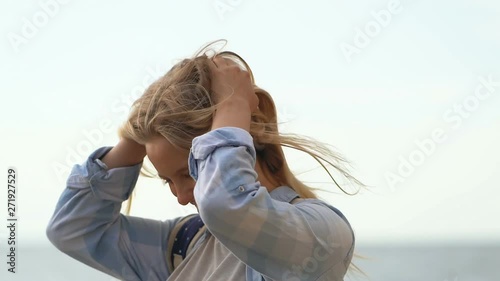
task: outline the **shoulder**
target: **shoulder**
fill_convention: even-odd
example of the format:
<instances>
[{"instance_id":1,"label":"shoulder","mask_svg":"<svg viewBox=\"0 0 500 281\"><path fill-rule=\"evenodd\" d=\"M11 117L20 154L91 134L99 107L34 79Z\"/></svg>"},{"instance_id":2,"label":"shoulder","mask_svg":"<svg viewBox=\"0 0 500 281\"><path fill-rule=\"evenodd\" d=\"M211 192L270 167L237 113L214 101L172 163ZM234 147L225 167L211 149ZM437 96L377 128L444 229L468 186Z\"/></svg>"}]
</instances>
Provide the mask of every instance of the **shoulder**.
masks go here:
<instances>
[{"instance_id":1,"label":"shoulder","mask_svg":"<svg viewBox=\"0 0 500 281\"><path fill-rule=\"evenodd\" d=\"M343 258L346 265L349 263L353 253L355 244L355 237L353 229L349 221L342 211L327 202L320 199L312 198L301 199L303 200L298 200L294 205L304 214L308 217L308 221L309 225L315 234L323 249L332 254L336 252L338 258Z\"/></svg>"},{"instance_id":2,"label":"shoulder","mask_svg":"<svg viewBox=\"0 0 500 281\"><path fill-rule=\"evenodd\" d=\"M167 246L167 264L170 272L172 272L195 246L201 241L205 232L206 228L199 214L191 214L184 217L180 218L178 222L176 223L168 237Z\"/></svg>"},{"instance_id":3,"label":"shoulder","mask_svg":"<svg viewBox=\"0 0 500 281\"><path fill-rule=\"evenodd\" d=\"M296 198L291 202L311 219L310 222L315 224L322 225L326 227L334 225L338 227L342 226L341 228L345 229L346 232L351 233L353 232L352 228L349 221L342 211L336 207L329 203L323 200L314 198Z\"/></svg>"},{"instance_id":4,"label":"shoulder","mask_svg":"<svg viewBox=\"0 0 500 281\"><path fill-rule=\"evenodd\" d=\"M292 203L300 207L317 209L316 210L318 211L318 215L326 214L328 216L332 211L335 215L335 216L340 218L346 223L350 226L349 222L347 218L343 213L343 212L336 207L329 203L323 200L315 198L303 198L297 197L290 203Z\"/></svg>"}]
</instances>

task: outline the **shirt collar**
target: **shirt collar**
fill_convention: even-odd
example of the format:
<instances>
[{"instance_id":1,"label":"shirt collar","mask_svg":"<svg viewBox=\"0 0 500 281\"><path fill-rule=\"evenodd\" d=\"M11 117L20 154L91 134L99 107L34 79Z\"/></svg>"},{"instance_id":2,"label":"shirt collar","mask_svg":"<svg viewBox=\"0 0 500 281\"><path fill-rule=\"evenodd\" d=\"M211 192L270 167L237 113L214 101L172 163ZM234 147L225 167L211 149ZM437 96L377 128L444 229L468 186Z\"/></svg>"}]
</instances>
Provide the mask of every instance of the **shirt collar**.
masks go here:
<instances>
[{"instance_id":1,"label":"shirt collar","mask_svg":"<svg viewBox=\"0 0 500 281\"><path fill-rule=\"evenodd\" d=\"M291 187L287 186L279 186L271 191L270 194L271 198L284 202L288 202L289 203L293 200L298 197L300 197Z\"/></svg>"}]
</instances>

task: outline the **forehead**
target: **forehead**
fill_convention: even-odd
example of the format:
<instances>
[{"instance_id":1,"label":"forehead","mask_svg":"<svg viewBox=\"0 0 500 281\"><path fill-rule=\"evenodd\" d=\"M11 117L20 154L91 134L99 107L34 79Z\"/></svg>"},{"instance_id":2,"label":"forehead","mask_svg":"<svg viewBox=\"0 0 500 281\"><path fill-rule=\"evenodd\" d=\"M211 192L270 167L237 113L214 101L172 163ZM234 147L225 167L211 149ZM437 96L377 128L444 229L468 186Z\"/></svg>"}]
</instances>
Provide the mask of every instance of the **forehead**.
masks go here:
<instances>
[{"instance_id":1,"label":"forehead","mask_svg":"<svg viewBox=\"0 0 500 281\"><path fill-rule=\"evenodd\" d=\"M170 143L167 139L162 136L157 136L152 139L145 144L146 152L148 157L158 172L158 173L168 177L171 176L180 169L188 167L188 162L189 150L183 149L176 147Z\"/></svg>"}]
</instances>

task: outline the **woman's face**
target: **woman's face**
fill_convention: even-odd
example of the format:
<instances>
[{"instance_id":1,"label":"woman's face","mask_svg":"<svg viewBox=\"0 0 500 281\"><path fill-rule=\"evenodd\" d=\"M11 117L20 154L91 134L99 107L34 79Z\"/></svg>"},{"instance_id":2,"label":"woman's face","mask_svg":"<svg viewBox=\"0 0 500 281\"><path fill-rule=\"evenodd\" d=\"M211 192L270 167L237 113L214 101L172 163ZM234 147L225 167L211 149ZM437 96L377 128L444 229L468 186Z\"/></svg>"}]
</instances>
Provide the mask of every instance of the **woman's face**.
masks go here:
<instances>
[{"instance_id":1,"label":"woman's face","mask_svg":"<svg viewBox=\"0 0 500 281\"><path fill-rule=\"evenodd\" d=\"M175 147L163 137L159 136L146 143L146 152L153 165L158 172L158 174L169 186L173 195L177 197L178 201L181 205L186 205L190 203L196 206L196 204L193 193L195 182L193 178L189 175L188 162L189 150L181 150Z\"/></svg>"}]
</instances>

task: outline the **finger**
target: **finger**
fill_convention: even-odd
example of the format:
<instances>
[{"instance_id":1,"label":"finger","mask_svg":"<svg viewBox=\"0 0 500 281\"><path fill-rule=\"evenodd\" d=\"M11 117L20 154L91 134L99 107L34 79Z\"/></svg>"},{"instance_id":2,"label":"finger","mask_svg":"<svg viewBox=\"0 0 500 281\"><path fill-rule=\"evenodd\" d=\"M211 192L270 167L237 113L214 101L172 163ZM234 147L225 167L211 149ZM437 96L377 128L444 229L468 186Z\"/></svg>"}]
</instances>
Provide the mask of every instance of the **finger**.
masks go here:
<instances>
[{"instance_id":1,"label":"finger","mask_svg":"<svg viewBox=\"0 0 500 281\"><path fill-rule=\"evenodd\" d=\"M224 55L220 55L216 57L217 59L217 64L220 66L233 67L237 67L241 69L242 68L240 64L239 64L231 58L223 56Z\"/></svg>"},{"instance_id":2,"label":"finger","mask_svg":"<svg viewBox=\"0 0 500 281\"><path fill-rule=\"evenodd\" d=\"M228 59L225 58L221 56L215 56L213 60L216 65L220 68L221 67L228 66Z\"/></svg>"},{"instance_id":3,"label":"finger","mask_svg":"<svg viewBox=\"0 0 500 281\"><path fill-rule=\"evenodd\" d=\"M218 70L219 66L214 60L215 59L209 59L208 61L208 65L211 73L213 73Z\"/></svg>"}]
</instances>

